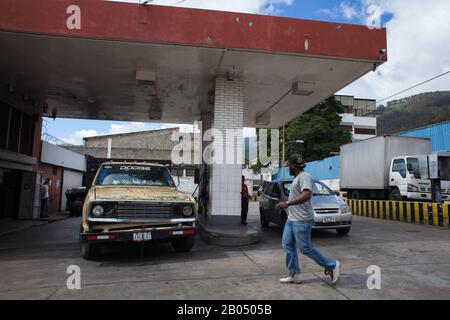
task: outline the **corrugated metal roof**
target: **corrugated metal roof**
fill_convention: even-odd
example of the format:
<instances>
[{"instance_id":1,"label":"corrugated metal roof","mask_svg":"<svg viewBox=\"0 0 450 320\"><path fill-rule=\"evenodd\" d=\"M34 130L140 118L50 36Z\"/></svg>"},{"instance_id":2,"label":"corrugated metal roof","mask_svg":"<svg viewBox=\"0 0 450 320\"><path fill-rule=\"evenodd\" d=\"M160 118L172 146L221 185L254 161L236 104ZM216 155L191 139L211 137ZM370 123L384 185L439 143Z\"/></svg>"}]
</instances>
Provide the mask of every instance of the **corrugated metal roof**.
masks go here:
<instances>
[{"instance_id":1,"label":"corrugated metal roof","mask_svg":"<svg viewBox=\"0 0 450 320\"><path fill-rule=\"evenodd\" d=\"M307 163L305 170L307 172L315 179L320 180L324 180L339 179L340 171L340 156L334 156L320 161L316 161ZM282 170L280 169L277 174L272 177L273 180L280 180L282 177ZM285 179L293 178L289 173L289 169L285 166Z\"/></svg>"},{"instance_id":2,"label":"corrugated metal roof","mask_svg":"<svg viewBox=\"0 0 450 320\"><path fill-rule=\"evenodd\" d=\"M450 122L446 122L431 126L417 129L409 131L399 134L401 136L416 137L423 138L427 138L431 140L431 152L441 152L450 151Z\"/></svg>"}]
</instances>

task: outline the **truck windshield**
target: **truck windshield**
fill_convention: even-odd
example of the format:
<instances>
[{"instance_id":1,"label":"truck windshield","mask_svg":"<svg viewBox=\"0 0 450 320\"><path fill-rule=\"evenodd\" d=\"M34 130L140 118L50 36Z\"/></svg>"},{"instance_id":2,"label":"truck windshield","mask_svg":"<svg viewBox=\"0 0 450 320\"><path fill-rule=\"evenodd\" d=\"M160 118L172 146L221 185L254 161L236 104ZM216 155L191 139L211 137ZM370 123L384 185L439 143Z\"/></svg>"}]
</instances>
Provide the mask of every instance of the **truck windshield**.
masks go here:
<instances>
[{"instance_id":1,"label":"truck windshield","mask_svg":"<svg viewBox=\"0 0 450 320\"><path fill-rule=\"evenodd\" d=\"M168 169L164 167L136 165L103 165L100 170L97 178L95 184L104 186L109 185L118 185L151 186L161 186L174 187L175 185L172 177Z\"/></svg>"}]
</instances>

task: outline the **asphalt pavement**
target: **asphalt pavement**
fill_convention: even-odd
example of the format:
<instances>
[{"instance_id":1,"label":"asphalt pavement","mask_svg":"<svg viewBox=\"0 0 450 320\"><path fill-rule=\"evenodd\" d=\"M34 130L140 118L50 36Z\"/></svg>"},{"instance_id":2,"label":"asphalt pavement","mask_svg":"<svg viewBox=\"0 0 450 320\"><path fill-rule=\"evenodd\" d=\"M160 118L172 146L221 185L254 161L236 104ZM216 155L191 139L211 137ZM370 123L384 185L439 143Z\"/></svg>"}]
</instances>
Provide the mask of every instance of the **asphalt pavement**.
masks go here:
<instances>
[{"instance_id":1,"label":"asphalt pavement","mask_svg":"<svg viewBox=\"0 0 450 320\"><path fill-rule=\"evenodd\" d=\"M334 299L450 299L450 230L354 216L354 224L349 236L338 236L335 231L322 231L313 233L313 244L327 255L340 260L343 266L342 278L338 285L332 286L320 267L306 257L300 258L304 282L300 284L284 285L279 283L279 278L287 274L284 264L285 256L280 243L282 230L276 225L262 231L262 242L247 247L227 248L209 245L198 239L192 252L179 254L174 252L169 243L151 243L146 245L143 256L139 245L118 246L107 248L101 258L94 262L83 260L79 253L78 238L80 218L70 218L0 236L0 299L207 299ZM69 266L77 266L81 272L81 289L69 290L67 284ZM371 265L379 267L381 288L370 290L367 285ZM249 217L250 225L260 229L257 204L252 204Z\"/></svg>"}]
</instances>

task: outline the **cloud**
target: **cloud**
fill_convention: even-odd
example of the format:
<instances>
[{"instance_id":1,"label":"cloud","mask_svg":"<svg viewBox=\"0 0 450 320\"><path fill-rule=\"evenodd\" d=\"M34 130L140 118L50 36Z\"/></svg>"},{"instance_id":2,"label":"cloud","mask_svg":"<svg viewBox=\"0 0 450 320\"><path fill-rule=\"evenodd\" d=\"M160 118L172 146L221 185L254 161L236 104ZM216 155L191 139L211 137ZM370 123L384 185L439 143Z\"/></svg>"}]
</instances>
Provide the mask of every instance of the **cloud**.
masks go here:
<instances>
[{"instance_id":1,"label":"cloud","mask_svg":"<svg viewBox=\"0 0 450 320\"><path fill-rule=\"evenodd\" d=\"M347 20L353 20L356 18L361 17L365 14L361 11L361 6L359 5L356 6L349 3L351 2L347 1L344 1L337 6L330 8L322 8L317 11L317 12L328 16L332 18L335 18L342 17Z\"/></svg>"},{"instance_id":2,"label":"cloud","mask_svg":"<svg viewBox=\"0 0 450 320\"><path fill-rule=\"evenodd\" d=\"M83 142L83 138L88 137L96 136L100 134L96 130L90 129L84 130L86 129L81 129L83 130L79 130L72 134L67 138L62 138L61 140L67 143L74 145L81 145Z\"/></svg>"},{"instance_id":3,"label":"cloud","mask_svg":"<svg viewBox=\"0 0 450 320\"><path fill-rule=\"evenodd\" d=\"M116 134L145 131L166 129L171 128L179 128L179 131L183 133L188 133L199 132L197 126L186 124L157 124L153 123L133 122L124 122L120 123L112 123L109 128L107 132L100 132L94 129L84 129L78 130L70 135L69 137L63 138L61 140L67 143L74 145L83 145L83 138L96 136ZM256 130L252 128L244 128L243 136L256 136Z\"/></svg>"},{"instance_id":4,"label":"cloud","mask_svg":"<svg viewBox=\"0 0 450 320\"><path fill-rule=\"evenodd\" d=\"M158 5L176 5L178 7L201 8L202 9L218 10L235 12L252 13L258 13L270 15L275 14L280 12L282 6L288 6L293 4L294 0L187 0L183 2L179 2L179 0L154 0L151 4ZM124 2L139 3L139 0L110 0L113 1Z\"/></svg>"},{"instance_id":5,"label":"cloud","mask_svg":"<svg viewBox=\"0 0 450 320\"><path fill-rule=\"evenodd\" d=\"M128 123L118 124L111 124L110 127L108 134L119 134L123 133L136 132L150 130L148 124L146 124L142 122L126 122Z\"/></svg>"},{"instance_id":6,"label":"cloud","mask_svg":"<svg viewBox=\"0 0 450 320\"><path fill-rule=\"evenodd\" d=\"M450 31L450 21L447 14L450 10L450 0L435 0L431 1L415 0L406 1L402 0L384 1L383 11L392 14L392 19L386 23L388 42L388 62L381 66L378 70L367 75L341 91L340 94L346 94L355 95L362 98L371 98L382 99L444 72L450 70L450 42L448 38ZM445 90L450 90L450 76L448 75L439 79L402 94L392 99L397 99L423 92ZM363 6L375 3L365 0L361 2ZM366 23L363 18L360 23Z\"/></svg>"},{"instance_id":7,"label":"cloud","mask_svg":"<svg viewBox=\"0 0 450 320\"><path fill-rule=\"evenodd\" d=\"M350 20L353 19L359 15L359 14L356 8L352 6L347 2L344 2L340 4L340 10L345 18Z\"/></svg>"}]
</instances>

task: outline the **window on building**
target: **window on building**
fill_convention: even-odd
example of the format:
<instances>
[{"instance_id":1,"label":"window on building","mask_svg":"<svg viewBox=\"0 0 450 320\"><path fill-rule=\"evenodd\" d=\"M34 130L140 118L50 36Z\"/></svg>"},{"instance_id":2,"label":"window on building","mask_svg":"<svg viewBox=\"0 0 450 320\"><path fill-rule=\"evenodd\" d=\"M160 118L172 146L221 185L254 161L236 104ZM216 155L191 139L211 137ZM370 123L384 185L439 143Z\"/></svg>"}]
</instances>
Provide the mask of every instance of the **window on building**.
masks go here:
<instances>
[{"instance_id":1,"label":"window on building","mask_svg":"<svg viewBox=\"0 0 450 320\"><path fill-rule=\"evenodd\" d=\"M372 135L376 135L376 129L367 129L359 128L355 128L355 134Z\"/></svg>"},{"instance_id":2,"label":"window on building","mask_svg":"<svg viewBox=\"0 0 450 320\"><path fill-rule=\"evenodd\" d=\"M0 103L0 150L2 149L6 149L8 132L9 124L9 120L10 106L1 102Z\"/></svg>"},{"instance_id":3,"label":"window on building","mask_svg":"<svg viewBox=\"0 0 450 320\"><path fill-rule=\"evenodd\" d=\"M353 127L351 126L343 126L341 127L347 131L352 132L353 132Z\"/></svg>"}]
</instances>

